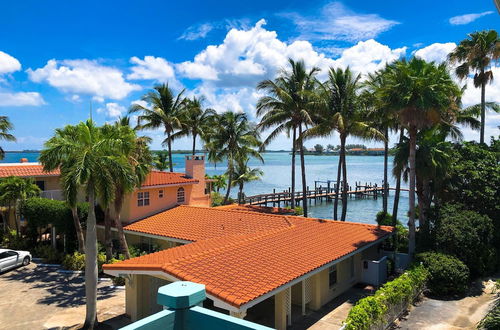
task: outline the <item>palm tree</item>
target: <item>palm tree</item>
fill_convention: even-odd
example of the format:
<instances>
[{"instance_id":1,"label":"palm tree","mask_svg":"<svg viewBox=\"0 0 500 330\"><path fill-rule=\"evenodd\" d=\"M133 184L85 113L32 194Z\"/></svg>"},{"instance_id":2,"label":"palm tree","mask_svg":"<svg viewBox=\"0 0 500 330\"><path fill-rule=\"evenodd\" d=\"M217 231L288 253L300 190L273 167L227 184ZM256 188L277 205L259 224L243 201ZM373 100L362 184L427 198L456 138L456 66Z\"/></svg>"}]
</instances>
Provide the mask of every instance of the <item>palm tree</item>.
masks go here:
<instances>
[{"instance_id":1,"label":"palm tree","mask_svg":"<svg viewBox=\"0 0 500 330\"><path fill-rule=\"evenodd\" d=\"M232 184L236 187L237 186L239 187L238 198L238 204L243 204L244 200L244 196L243 192L244 184L247 183L258 180L262 177L263 171L258 168L250 168L248 165L248 158L244 158L237 161L237 165L234 173L233 174L234 176Z\"/></svg>"},{"instance_id":2,"label":"palm tree","mask_svg":"<svg viewBox=\"0 0 500 330\"><path fill-rule=\"evenodd\" d=\"M138 125L140 129L154 129L162 127L167 137L163 143L167 145L169 158L169 166L170 172L173 172L172 151L172 136L175 130L181 128L181 122L180 117L186 102L183 96L185 89L175 96L168 84L156 85L153 90L144 95L142 98L149 106L144 106L136 103L130 108L129 113L141 113L138 118Z\"/></svg>"},{"instance_id":3,"label":"palm tree","mask_svg":"<svg viewBox=\"0 0 500 330\"><path fill-rule=\"evenodd\" d=\"M202 105L204 100L203 97L198 98L194 97L191 99L186 99L186 105L179 117L181 124L181 130L172 135L172 139L189 135L193 138L192 147L192 154L194 155L196 151L196 141L197 137L201 137L203 139L213 123L213 119L216 114L215 110L208 108L204 110Z\"/></svg>"},{"instance_id":4,"label":"palm tree","mask_svg":"<svg viewBox=\"0 0 500 330\"><path fill-rule=\"evenodd\" d=\"M329 136L335 131L339 133L340 143L339 161L337 175L337 181L333 216L336 221L338 217L337 209L340 181L343 185L342 190L342 211L341 220L345 221L347 209L347 192L348 188L347 177L346 154L346 141L349 136L356 136L365 139L377 139L384 140L383 134L369 124L365 119L363 111L364 110L360 94L362 86L360 81L361 75L355 75L348 66L345 70L341 68L330 68L328 79L322 86L321 98L322 112L321 117L318 121L317 125L308 131L308 135L313 136ZM341 178L341 168L342 170L342 181Z\"/></svg>"},{"instance_id":5,"label":"palm tree","mask_svg":"<svg viewBox=\"0 0 500 330\"><path fill-rule=\"evenodd\" d=\"M12 124L7 116L0 116L0 140L11 141L16 141L16 139L13 135L9 133L13 128ZM5 152L1 146L0 147L0 160L4 159L5 153Z\"/></svg>"},{"instance_id":6,"label":"palm tree","mask_svg":"<svg viewBox=\"0 0 500 330\"><path fill-rule=\"evenodd\" d=\"M32 197L39 196L41 192L40 188L35 184L32 179L11 176L3 179L0 182L0 200L8 206L8 217L10 217L12 207L15 207L15 215L16 233L19 237L20 229L19 205L28 198Z\"/></svg>"},{"instance_id":7,"label":"palm tree","mask_svg":"<svg viewBox=\"0 0 500 330\"><path fill-rule=\"evenodd\" d=\"M392 216L392 223L394 227L396 226L397 222L397 217L398 213L399 203L401 188L401 173L399 172L395 174L394 175L394 171L393 174L396 178L396 184L395 189L394 200ZM404 133L404 128L400 127L399 131L400 135L399 140L399 144L403 144L405 136Z\"/></svg>"},{"instance_id":8,"label":"palm tree","mask_svg":"<svg viewBox=\"0 0 500 330\"><path fill-rule=\"evenodd\" d=\"M212 180L212 189L215 189L216 192L219 193L220 189L225 189L227 186L227 181L226 183L227 177L227 175L223 174L219 175L216 175L210 176L207 178Z\"/></svg>"},{"instance_id":9,"label":"palm tree","mask_svg":"<svg viewBox=\"0 0 500 330\"><path fill-rule=\"evenodd\" d=\"M416 144L418 131L441 122L452 123L458 110L457 102L461 94L461 90L452 79L445 64L436 65L433 61L429 63L424 60L415 57L410 60L399 60L387 66L384 73L385 77L385 83L379 91L381 99L396 115L401 125L409 132L409 220L408 224L409 230L409 254L413 255L415 251L415 212Z\"/></svg>"},{"instance_id":10,"label":"palm tree","mask_svg":"<svg viewBox=\"0 0 500 330\"><path fill-rule=\"evenodd\" d=\"M261 154L255 148L261 147L261 143L259 139L259 135L253 124L249 122L246 114L227 111L218 116L217 122L217 126L206 145L209 152L207 157L213 162L219 162L226 158L227 162L227 172L228 182L225 197L223 203L226 204L229 198L231 187L233 186L232 181L234 177L234 173L237 160L242 158L251 156L263 161Z\"/></svg>"},{"instance_id":11,"label":"palm tree","mask_svg":"<svg viewBox=\"0 0 500 330\"><path fill-rule=\"evenodd\" d=\"M471 72L475 72L473 79L474 87L481 87L481 119L480 144L484 143L485 115L486 104L485 97L487 84L493 81L493 72L490 64L500 58L500 39L498 33L494 30L486 30L484 31L476 32L469 34L467 39L462 40L456 48L449 54L448 58L451 63L458 63L459 65L455 70L456 75L461 79L466 79Z\"/></svg>"},{"instance_id":12,"label":"palm tree","mask_svg":"<svg viewBox=\"0 0 500 330\"><path fill-rule=\"evenodd\" d=\"M88 218L86 222L85 271L86 313L84 328L93 329L97 322L97 312L96 308L97 296L97 252L96 219L94 207L97 199L104 200L112 200L114 191L114 173L121 172L125 175L133 171L125 156L133 146L128 141L108 136L90 120L84 123L82 122L75 126L69 125L62 129L56 129L55 135L46 142L40 156L40 160L46 170L54 170L59 168L66 181L81 189L85 189L88 198L89 206Z\"/></svg>"},{"instance_id":13,"label":"palm tree","mask_svg":"<svg viewBox=\"0 0 500 330\"><path fill-rule=\"evenodd\" d=\"M304 216L307 216L307 201L306 192L307 188L305 170L303 141L305 137L302 133L305 131L308 125L312 125L311 111L313 103L315 90L317 83L315 76L319 72L319 68L313 67L307 72L304 61L295 61L289 58L290 71L283 69L275 80L265 80L259 83L257 88L268 93L268 96L261 97L257 104L257 115L262 117L258 126L261 131L274 128L268 137L263 141L263 147L267 146L271 141L284 132L288 134L292 133L291 190L291 203L292 207L296 207L295 198L295 159L297 148L299 148L301 162Z\"/></svg>"},{"instance_id":14,"label":"palm tree","mask_svg":"<svg viewBox=\"0 0 500 330\"><path fill-rule=\"evenodd\" d=\"M129 164L133 171L131 177L129 173L118 171L113 173L115 185L114 200L114 222L118 232L118 236L120 244L120 251L125 258L129 259L130 255L121 220L121 213L126 194L130 193L141 186L151 169L152 156L147 143L142 137L137 137L132 128L125 122L117 121L110 131L112 137L118 138L123 140L127 140L134 146L126 151L125 156Z\"/></svg>"},{"instance_id":15,"label":"palm tree","mask_svg":"<svg viewBox=\"0 0 500 330\"><path fill-rule=\"evenodd\" d=\"M384 138L384 163L383 210L384 214L387 214L388 208L388 165L389 143L389 130L398 130L398 126L392 112L387 108L382 100L378 98L378 90L384 85L384 80L383 71L379 71L377 72L368 74L367 80L364 83L365 89L362 96L365 103L370 110L368 114L370 122L380 131L383 132Z\"/></svg>"},{"instance_id":16,"label":"palm tree","mask_svg":"<svg viewBox=\"0 0 500 330\"><path fill-rule=\"evenodd\" d=\"M154 153L153 158L153 165L156 169L160 171L164 171L169 167L168 162L169 164L169 159L168 152L164 151L158 151Z\"/></svg>"}]
</instances>

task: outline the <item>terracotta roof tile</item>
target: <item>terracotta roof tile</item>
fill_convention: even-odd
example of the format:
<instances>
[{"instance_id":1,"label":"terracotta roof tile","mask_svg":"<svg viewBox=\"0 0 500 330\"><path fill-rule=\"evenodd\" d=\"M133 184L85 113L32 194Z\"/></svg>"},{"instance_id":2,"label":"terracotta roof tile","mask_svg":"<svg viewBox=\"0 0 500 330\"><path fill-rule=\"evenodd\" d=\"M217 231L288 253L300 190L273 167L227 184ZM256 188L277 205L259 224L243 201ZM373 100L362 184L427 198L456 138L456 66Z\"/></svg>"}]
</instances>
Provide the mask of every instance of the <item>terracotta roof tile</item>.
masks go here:
<instances>
[{"instance_id":1,"label":"terracotta roof tile","mask_svg":"<svg viewBox=\"0 0 500 330\"><path fill-rule=\"evenodd\" d=\"M11 176L26 177L49 176L59 176L61 171L57 170L49 172L45 172L42 165L38 164L10 164L8 165L0 165L0 177L7 177Z\"/></svg>"},{"instance_id":2,"label":"terracotta roof tile","mask_svg":"<svg viewBox=\"0 0 500 330\"><path fill-rule=\"evenodd\" d=\"M387 237L392 231L391 227L380 226L278 215L268 215L260 213L181 206L163 213L156 221L156 230L162 229L170 235L178 232L179 225L184 236L200 237L198 241L178 247L104 266L105 270L153 270L162 271L180 280L189 280L206 285L207 292L234 306L239 307L299 277L346 255L368 244ZM133 226L151 219L149 218L127 227ZM185 227L185 222L191 223L190 229ZM219 229L223 222L226 229ZM191 236L187 234L191 228Z\"/></svg>"},{"instance_id":3,"label":"terracotta roof tile","mask_svg":"<svg viewBox=\"0 0 500 330\"><path fill-rule=\"evenodd\" d=\"M171 172L153 171L148 174L145 181L142 185L142 187L161 186L165 185L184 184L189 184L198 183L199 181L195 179L191 178L187 176L183 173Z\"/></svg>"},{"instance_id":4,"label":"terracotta roof tile","mask_svg":"<svg viewBox=\"0 0 500 330\"><path fill-rule=\"evenodd\" d=\"M187 206L179 206L177 207L157 214L136 222L125 227L126 230L167 237L191 241L195 241L217 237L238 234L249 234L272 229L288 227L291 226L283 216L251 212L237 211L231 209Z\"/></svg>"}]
</instances>

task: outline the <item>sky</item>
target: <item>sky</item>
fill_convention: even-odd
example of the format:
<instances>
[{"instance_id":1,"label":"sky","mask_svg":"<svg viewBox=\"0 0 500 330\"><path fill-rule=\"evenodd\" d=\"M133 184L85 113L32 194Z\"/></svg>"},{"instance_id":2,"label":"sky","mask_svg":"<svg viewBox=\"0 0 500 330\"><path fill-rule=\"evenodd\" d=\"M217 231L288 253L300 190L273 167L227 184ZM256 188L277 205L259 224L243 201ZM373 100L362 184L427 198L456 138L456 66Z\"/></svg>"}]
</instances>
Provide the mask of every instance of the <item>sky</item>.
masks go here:
<instances>
[{"instance_id":1,"label":"sky","mask_svg":"<svg viewBox=\"0 0 500 330\"><path fill-rule=\"evenodd\" d=\"M500 18L492 0L416 1L265 1L119 1L42 1L27 0L4 3L0 12L0 115L8 115L15 127L13 132L18 142L0 142L5 150L41 149L56 128L86 120L92 111L93 119L99 123L111 122L126 114L130 106L155 85L166 82L177 92L185 89L188 96L205 96L205 106L220 112L229 110L246 112L251 120L256 121L255 103L263 94L255 88L259 81L274 78L280 69L286 68L288 58L303 59L308 67L316 66L322 69L318 78L325 79L329 67L350 66L354 71L364 74L380 69L387 63L403 57L419 56L427 60L441 62L454 47L471 32L486 29L500 30ZM500 102L500 64L496 63L492 70L496 79L486 89L487 100ZM468 79L459 83L468 87L463 97L464 106L479 103L481 94ZM487 113L486 135L499 136L500 114ZM272 150L290 149L290 140L283 134L268 147ZM164 138L161 130L145 132L153 138L152 149L160 149ZM312 147L315 143L338 144L338 136L308 141L305 146ZM189 138L174 142L174 149L189 149L191 144ZM465 140L478 139L479 133L464 129ZM358 143L355 138L347 143Z\"/></svg>"}]
</instances>

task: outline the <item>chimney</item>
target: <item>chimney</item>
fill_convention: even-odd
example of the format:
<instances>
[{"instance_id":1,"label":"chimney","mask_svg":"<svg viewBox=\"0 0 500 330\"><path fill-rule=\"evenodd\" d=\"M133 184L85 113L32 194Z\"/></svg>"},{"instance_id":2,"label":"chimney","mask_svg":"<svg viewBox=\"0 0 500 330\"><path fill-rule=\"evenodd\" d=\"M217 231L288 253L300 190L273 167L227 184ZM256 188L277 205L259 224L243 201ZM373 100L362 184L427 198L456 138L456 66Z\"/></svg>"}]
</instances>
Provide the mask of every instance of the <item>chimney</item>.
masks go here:
<instances>
[{"instance_id":1,"label":"chimney","mask_svg":"<svg viewBox=\"0 0 500 330\"><path fill-rule=\"evenodd\" d=\"M27 163L28 161L28 159L26 158L21 158L20 161L20 163Z\"/></svg>"},{"instance_id":2,"label":"chimney","mask_svg":"<svg viewBox=\"0 0 500 330\"><path fill-rule=\"evenodd\" d=\"M193 197L197 196L200 197L205 195L205 155L185 155L185 174L189 177L193 178L199 181L199 183L194 185L192 191Z\"/></svg>"}]
</instances>

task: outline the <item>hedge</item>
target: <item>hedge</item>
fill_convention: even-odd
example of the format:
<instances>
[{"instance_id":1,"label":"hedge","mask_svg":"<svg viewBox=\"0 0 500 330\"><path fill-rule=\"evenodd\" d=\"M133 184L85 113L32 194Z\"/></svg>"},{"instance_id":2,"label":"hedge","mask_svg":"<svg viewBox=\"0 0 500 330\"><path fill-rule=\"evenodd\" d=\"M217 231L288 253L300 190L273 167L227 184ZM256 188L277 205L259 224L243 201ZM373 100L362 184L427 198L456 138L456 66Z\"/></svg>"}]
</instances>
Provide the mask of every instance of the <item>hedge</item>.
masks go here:
<instances>
[{"instance_id":1,"label":"hedge","mask_svg":"<svg viewBox=\"0 0 500 330\"><path fill-rule=\"evenodd\" d=\"M72 254L69 254L64 257L62 265L65 269L70 270L77 271L81 271L85 270L85 254L80 253L76 251ZM97 257L98 265L98 271L102 273L102 265L106 263L106 256L102 253L98 253Z\"/></svg>"},{"instance_id":2,"label":"hedge","mask_svg":"<svg viewBox=\"0 0 500 330\"><path fill-rule=\"evenodd\" d=\"M396 279L385 284L371 296L359 300L356 304L350 311L346 320L344 329L357 330L369 329L374 326L391 322L388 318L396 315L391 315L391 311L399 305L404 304L405 308L413 301L415 297L424 287L426 283L428 275L427 271L423 266L419 265L407 271Z\"/></svg>"}]
</instances>

